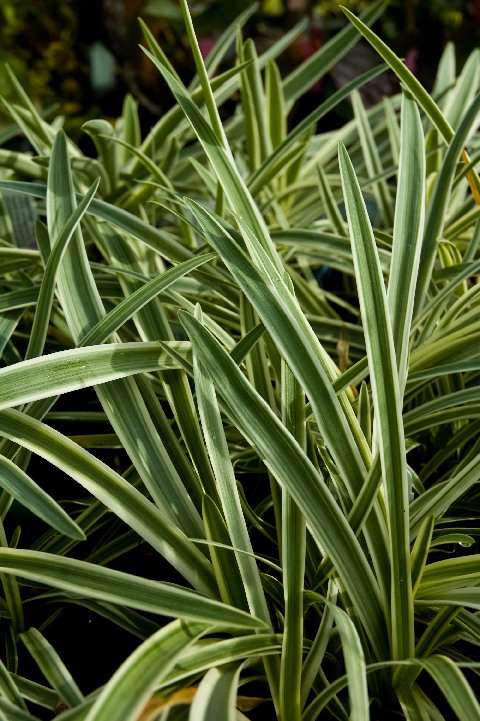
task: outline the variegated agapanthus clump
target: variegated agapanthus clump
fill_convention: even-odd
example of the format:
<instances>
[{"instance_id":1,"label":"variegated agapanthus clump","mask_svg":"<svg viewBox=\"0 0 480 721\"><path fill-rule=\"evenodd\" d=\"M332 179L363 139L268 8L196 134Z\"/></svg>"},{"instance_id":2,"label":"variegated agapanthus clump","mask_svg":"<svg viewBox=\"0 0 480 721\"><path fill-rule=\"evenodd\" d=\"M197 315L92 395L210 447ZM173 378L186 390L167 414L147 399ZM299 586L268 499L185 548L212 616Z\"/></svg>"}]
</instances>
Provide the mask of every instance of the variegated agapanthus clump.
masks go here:
<instances>
[{"instance_id":1,"label":"variegated agapanthus clump","mask_svg":"<svg viewBox=\"0 0 480 721\"><path fill-rule=\"evenodd\" d=\"M241 28L255 8L246 10L202 60L186 2L181 3L197 74L187 88L146 27L144 51L162 75L177 104L142 136L135 101L128 97L117 123L93 120L83 127L93 140L97 155L89 157L61 130L61 118L47 123L11 74L15 103L5 104L14 128L28 139L30 152L0 151L4 215L1 245L0 388L1 584L2 664L0 670L0 717L19 720L114 721L279 719L285 721L404 719L478 721L480 710L473 691L478 673L480 557L474 551L479 525L480 224L478 163L479 57L475 51L458 74L453 46L446 47L431 95L370 28L383 6L372 2L360 20L347 11L350 24L291 74L281 78L276 59L301 30L299 26L259 56ZM287 120L294 105L362 36L378 51L380 64L338 90L292 128ZM400 79L399 93L366 110L360 88L388 68ZM79 651L71 610L98 623L95 647ZM336 131L322 132L321 118L350 99L353 119ZM114 637L119 644L108 653L113 670L100 668L95 656ZM224 71L218 68L235 41L238 62Z\"/></svg>"}]
</instances>

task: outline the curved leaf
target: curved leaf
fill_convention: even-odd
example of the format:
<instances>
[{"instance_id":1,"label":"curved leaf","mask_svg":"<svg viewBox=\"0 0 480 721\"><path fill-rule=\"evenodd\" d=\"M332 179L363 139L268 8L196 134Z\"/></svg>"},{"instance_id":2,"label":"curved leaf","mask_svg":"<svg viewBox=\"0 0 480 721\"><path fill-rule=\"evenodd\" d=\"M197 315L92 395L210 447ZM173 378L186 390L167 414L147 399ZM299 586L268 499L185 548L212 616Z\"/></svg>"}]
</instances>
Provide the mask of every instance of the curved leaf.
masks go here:
<instances>
[{"instance_id":1,"label":"curved leaf","mask_svg":"<svg viewBox=\"0 0 480 721\"><path fill-rule=\"evenodd\" d=\"M244 612L175 585L147 579L82 561L36 551L0 548L0 570L39 583L54 587L82 597L93 598L157 614L202 622L219 628L223 627L256 630L265 629L265 623Z\"/></svg>"}]
</instances>

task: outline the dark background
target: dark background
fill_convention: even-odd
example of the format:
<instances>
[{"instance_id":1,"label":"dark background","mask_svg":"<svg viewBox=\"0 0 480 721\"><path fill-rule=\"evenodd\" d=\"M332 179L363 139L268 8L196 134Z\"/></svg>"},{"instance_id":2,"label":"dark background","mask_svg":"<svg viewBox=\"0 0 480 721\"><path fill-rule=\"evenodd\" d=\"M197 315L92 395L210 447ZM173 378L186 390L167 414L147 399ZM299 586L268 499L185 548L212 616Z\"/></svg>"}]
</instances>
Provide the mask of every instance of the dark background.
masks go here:
<instances>
[{"instance_id":1,"label":"dark background","mask_svg":"<svg viewBox=\"0 0 480 721\"><path fill-rule=\"evenodd\" d=\"M9 62L30 95L44 111L64 114L71 133L86 119L96 117L116 117L120 113L123 96L129 91L139 102L143 125L148 126L170 106L171 97L151 64L138 49L141 37L136 17L144 18L179 72L187 80L193 72L177 0L13 0L0 0L0 62ZM431 85L442 49L449 39L456 43L459 66L478 42L480 34L480 0L392 0L375 28L427 86ZM260 51L273 42L301 18L307 16L311 20L309 28L280 60L281 71L287 72L315 51L346 23L336 0L260 0L258 10L246 27L245 34L253 37ZM202 49L207 54L218 35L235 16L251 3L244 0L191 0L190 5ZM377 59L367 45L360 43L320 85L312 89L307 105L316 104L319 95L340 84ZM343 4L358 12L370 4L364 0L343 0ZM392 90L383 78L377 90L378 98ZM0 75L1 92L8 97L8 86Z\"/></svg>"}]
</instances>

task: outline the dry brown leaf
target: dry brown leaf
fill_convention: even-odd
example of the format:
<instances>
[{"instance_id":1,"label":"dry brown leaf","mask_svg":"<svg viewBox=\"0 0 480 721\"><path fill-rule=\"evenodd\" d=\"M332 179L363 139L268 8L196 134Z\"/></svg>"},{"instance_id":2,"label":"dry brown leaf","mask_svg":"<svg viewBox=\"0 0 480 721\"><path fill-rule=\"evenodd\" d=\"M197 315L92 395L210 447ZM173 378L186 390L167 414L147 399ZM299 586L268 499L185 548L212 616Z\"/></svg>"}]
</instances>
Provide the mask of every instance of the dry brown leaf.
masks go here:
<instances>
[{"instance_id":1,"label":"dry brown leaf","mask_svg":"<svg viewBox=\"0 0 480 721\"><path fill-rule=\"evenodd\" d=\"M137 721L154 721L159 712L167 710L177 705L187 705L191 704L197 690L197 687L189 687L176 692L175 692L167 697L153 697L146 705Z\"/></svg>"},{"instance_id":2,"label":"dry brown leaf","mask_svg":"<svg viewBox=\"0 0 480 721\"><path fill-rule=\"evenodd\" d=\"M349 355L350 345L348 341L344 338L342 334L337 343L336 349L337 351L339 362L339 368L342 373L349 367L350 363Z\"/></svg>"},{"instance_id":3,"label":"dry brown leaf","mask_svg":"<svg viewBox=\"0 0 480 721\"><path fill-rule=\"evenodd\" d=\"M480 185L478 177L475 172L473 167L467 174L467 180L469 184L472 194L477 205L480 205ZM465 149L462 156L463 160L466 166L470 161L469 155Z\"/></svg>"},{"instance_id":4,"label":"dry brown leaf","mask_svg":"<svg viewBox=\"0 0 480 721\"><path fill-rule=\"evenodd\" d=\"M198 687L188 687L172 694L166 697L153 697L146 705L138 718L138 721L155 721L156 718L160 711L165 711L177 705L190 705L192 702ZM259 697L237 696L237 708L242 712L251 710L267 700Z\"/></svg>"},{"instance_id":5,"label":"dry brown leaf","mask_svg":"<svg viewBox=\"0 0 480 721\"><path fill-rule=\"evenodd\" d=\"M238 710L242 711L242 712L251 710L255 708L259 705L265 702L267 699L259 697L255 697L237 696L237 706Z\"/></svg>"}]
</instances>

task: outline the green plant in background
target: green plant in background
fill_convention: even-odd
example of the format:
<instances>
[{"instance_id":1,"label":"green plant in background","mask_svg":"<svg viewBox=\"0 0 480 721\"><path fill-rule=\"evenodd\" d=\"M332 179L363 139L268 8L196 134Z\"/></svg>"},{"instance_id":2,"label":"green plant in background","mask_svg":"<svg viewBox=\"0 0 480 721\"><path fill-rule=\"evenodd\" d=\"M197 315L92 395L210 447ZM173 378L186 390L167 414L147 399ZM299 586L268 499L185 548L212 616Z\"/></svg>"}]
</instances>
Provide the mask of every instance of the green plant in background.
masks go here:
<instances>
[{"instance_id":1,"label":"green plant in background","mask_svg":"<svg viewBox=\"0 0 480 721\"><path fill-rule=\"evenodd\" d=\"M29 95L50 118L54 114L65 115L69 134L78 142L81 122L99 115L114 119L121 111L121 99L127 93L132 94L141 106L141 121L146 127L169 109L171 100L160 77L148 60L137 51L141 38L136 17L143 17L182 78L192 76L193 67L178 0L103 0L95 3L46 0L3 0L0 4L0 61L9 64ZM380 21L380 33L392 44L392 48L428 83L432 80L436 59L447 39L455 41L463 59L477 43L475 32L479 20L478 7L467 0L428 2L391 0ZM257 3L248 23L248 34L255 42L258 52L263 52L299 21L304 21L303 30L280 58L282 73L287 74L303 60L314 52L346 23L340 4L335 0L267 0ZM190 5L202 53L206 54L227 25L246 8L245 0L204 0ZM306 102L315 102L317 93L327 93L330 82L338 86L359 69L369 67L374 56L365 43L360 43L353 54L345 59L304 97ZM369 7L367 0L345 0L344 6L357 13ZM377 89L376 102L381 95L390 93L384 77ZM8 93L8 83L4 68L0 67L3 94ZM222 69L232 62L232 52L223 57ZM2 111L1 124L9 118ZM341 122L332 116L330 123Z\"/></svg>"},{"instance_id":2,"label":"green plant in background","mask_svg":"<svg viewBox=\"0 0 480 721\"><path fill-rule=\"evenodd\" d=\"M180 4L197 73L188 89L145 25L145 53L166 81L177 103L141 138L136 103L128 96L118 122L90 121L83 128L95 142L97 157L89 158L54 123L46 123L12 75L11 118L32 145L31 154L0 150L1 190L20 199L13 216L7 201L1 245L0 341L4 365L0 371L0 509L3 657L0 667L0 717L30 721L41 716L62 721L132 721L278 718L283 721L386 718L478 720L480 709L472 689L479 669L480 557L472 551L478 534L480 324L478 283L480 232L477 176L480 63L475 51L458 73L452 45L445 49L432 96L369 27L382 12L382 3L371 3L360 20L346 10L350 24L291 74L281 78L276 62L298 28L261 54L241 35L249 9L226 29L204 62L185 1ZM134 652L115 659L118 668L104 685L85 695L49 639L68 603L90 610L139 642ZM336 91L291 130L286 121L295 102L355 45L360 32L380 56L380 64ZM389 67L402 83L402 93L366 110L358 90ZM352 101L353 119L337 131L320 132L316 123L346 99ZM16 229L24 219L37 241L35 248L18 248ZM58 488L37 472L37 456L59 470ZM238 63L218 75L217 68L234 41ZM21 506L28 508L29 544L18 524ZM225 121L218 109L234 96L239 100ZM143 573L144 557L156 553L155 571ZM24 675L34 661L42 676ZM87 397L68 393L88 388L96 391ZM326 287L325 268L335 280Z\"/></svg>"},{"instance_id":3,"label":"green plant in background","mask_svg":"<svg viewBox=\"0 0 480 721\"><path fill-rule=\"evenodd\" d=\"M8 62L12 65L17 75L20 76L31 96L45 107L51 104L60 102L62 112L70 113L79 112L82 93L80 80L85 71L75 45L75 41L78 30L78 19L74 4L70 1L59 3L44 0L40 3L29 3L3 0L0 4L0 31L1 43L0 56L2 63ZM5 85L5 74L2 69L2 85Z\"/></svg>"}]
</instances>

